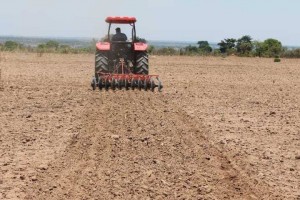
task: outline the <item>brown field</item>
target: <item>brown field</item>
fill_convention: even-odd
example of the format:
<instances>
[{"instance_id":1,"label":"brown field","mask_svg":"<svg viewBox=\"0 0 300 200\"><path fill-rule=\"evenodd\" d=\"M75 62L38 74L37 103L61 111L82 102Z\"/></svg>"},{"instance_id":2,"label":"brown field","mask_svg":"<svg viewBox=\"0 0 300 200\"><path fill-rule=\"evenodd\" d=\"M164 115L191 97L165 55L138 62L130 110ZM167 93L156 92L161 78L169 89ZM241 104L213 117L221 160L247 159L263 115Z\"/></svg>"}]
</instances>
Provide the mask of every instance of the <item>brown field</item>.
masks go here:
<instances>
[{"instance_id":1,"label":"brown field","mask_svg":"<svg viewBox=\"0 0 300 200\"><path fill-rule=\"evenodd\" d=\"M274 63L272 59L225 57L150 57L151 73L160 74L165 87L162 93L139 91L111 91L107 92L91 91L90 84L94 61L93 55L70 55L46 54L41 57L35 54L15 53L1 53L0 60L0 199L177 199L300 199L300 60L284 60L280 63Z\"/></svg>"}]
</instances>

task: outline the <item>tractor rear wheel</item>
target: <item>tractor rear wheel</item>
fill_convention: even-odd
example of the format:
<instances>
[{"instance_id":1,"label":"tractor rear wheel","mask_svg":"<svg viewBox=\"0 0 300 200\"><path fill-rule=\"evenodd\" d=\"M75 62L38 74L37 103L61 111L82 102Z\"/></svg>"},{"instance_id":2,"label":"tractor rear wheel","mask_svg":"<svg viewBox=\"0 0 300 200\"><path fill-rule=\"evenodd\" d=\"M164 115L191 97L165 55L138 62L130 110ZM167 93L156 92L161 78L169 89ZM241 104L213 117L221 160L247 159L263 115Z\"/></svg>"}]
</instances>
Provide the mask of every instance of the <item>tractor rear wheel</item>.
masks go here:
<instances>
[{"instance_id":1,"label":"tractor rear wheel","mask_svg":"<svg viewBox=\"0 0 300 200\"><path fill-rule=\"evenodd\" d=\"M136 66L135 73L138 74L143 74L147 75L149 74L149 70L148 55L146 52L137 52L136 59Z\"/></svg>"},{"instance_id":2,"label":"tractor rear wheel","mask_svg":"<svg viewBox=\"0 0 300 200\"><path fill-rule=\"evenodd\" d=\"M98 74L99 72L108 73L109 71L108 63L108 59L107 52L105 51L96 50L95 59L95 77L98 82L99 76L98 78Z\"/></svg>"}]
</instances>

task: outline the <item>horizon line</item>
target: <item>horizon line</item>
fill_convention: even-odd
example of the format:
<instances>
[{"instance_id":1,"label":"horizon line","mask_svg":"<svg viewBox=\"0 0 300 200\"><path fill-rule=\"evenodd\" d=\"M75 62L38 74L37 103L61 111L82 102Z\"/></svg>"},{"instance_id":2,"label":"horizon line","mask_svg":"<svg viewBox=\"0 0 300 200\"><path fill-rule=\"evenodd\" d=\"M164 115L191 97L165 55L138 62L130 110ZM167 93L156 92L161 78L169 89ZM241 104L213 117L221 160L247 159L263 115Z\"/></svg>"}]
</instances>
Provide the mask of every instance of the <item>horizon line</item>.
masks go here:
<instances>
[{"instance_id":1,"label":"horizon line","mask_svg":"<svg viewBox=\"0 0 300 200\"><path fill-rule=\"evenodd\" d=\"M94 39L99 40L95 37L79 36L69 37L71 36L27 36L9 35L0 35L0 38L8 37L15 38L25 38L42 39L70 39L68 40L81 39L92 40ZM194 43L196 46L198 41L174 40L165 40L161 39L157 40L153 39L146 39L147 41L158 42L165 42L188 43ZM283 47L300 47L300 45L294 44L282 44ZM211 42L207 40L206 41L207 41L211 44L217 45L220 42ZM252 41L256 41L258 40L254 40ZM279 41L281 42L280 39ZM204 41L206 40L202 40Z\"/></svg>"}]
</instances>

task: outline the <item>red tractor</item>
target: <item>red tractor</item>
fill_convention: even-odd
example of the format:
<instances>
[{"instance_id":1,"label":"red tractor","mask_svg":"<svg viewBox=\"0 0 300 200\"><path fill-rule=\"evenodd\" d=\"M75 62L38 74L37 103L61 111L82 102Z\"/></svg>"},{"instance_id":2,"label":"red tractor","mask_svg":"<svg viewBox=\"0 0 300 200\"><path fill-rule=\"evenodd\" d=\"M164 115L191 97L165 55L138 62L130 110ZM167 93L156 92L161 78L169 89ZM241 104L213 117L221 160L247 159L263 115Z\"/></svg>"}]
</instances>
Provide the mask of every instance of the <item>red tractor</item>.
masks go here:
<instances>
[{"instance_id":1,"label":"red tractor","mask_svg":"<svg viewBox=\"0 0 300 200\"><path fill-rule=\"evenodd\" d=\"M100 90L119 89L125 88L126 90L130 89L149 90L154 91L155 88L158 88L158 92L162 90L162 85L158 75L149 75L149 67L147 50L148 46L146 43L141 41L137 38L135 25L136 21L136 17L107 17L105 21L109 24L107 39L96 44L95 67L95 76L92 81L91 85L94 91L98 87ZM112 24L127 24L131 26L131 41L118 41L113 40L110 36L110 32Z\"/></svg>"}]
</instances>

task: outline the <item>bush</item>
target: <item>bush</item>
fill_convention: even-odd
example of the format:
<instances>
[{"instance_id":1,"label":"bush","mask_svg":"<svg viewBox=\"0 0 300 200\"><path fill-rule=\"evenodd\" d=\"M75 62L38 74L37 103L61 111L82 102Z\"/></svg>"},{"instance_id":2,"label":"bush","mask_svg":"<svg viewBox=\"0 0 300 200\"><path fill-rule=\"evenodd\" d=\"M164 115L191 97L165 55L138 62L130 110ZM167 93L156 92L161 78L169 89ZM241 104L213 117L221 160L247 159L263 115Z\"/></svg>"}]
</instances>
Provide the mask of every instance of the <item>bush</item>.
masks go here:
<instances>
[{"instance_id":1,"label":"bush","mask_svg":"<svg viewBox=\"0 0 300 200\"><path fill-rule=\"evenodd\" d=\"M285 51L281 54L281 57L290 58L300 58L300 49L295 49L291 50L287 50Z\"/></svg>"},{"instance_id":2,"label":"bush","mask_svg":"<svg viewBox=\"0 0 300 200\"><path fill-rule=\"evenodd\" d=\"M209 44L208 41L198 41L198 43L197 43L199 46L199 52L202 54L207 54L211 53L213 49L212 48Z\"/></svg>"},{"instance_id":3,"label":"bush","mask_svg":"<svg viewBox=\"0 0 300 200\"><path fill-rule=\"evenodd\" d=\"M241 56L249 56L251 53L253 49L253 47L252 38L250 36L246 35L247 36L244 36L237 40L236 49L237 49L237 53Z\"/></svg>"},{"instance_id":4,"label":"bush","mask_svg":"<svg viewBox=\"0 0 300 200\"><path fill-rule=\"evenodd\" d=\"M71 52L71 47L68 45L60 45L59 48L59 52L65 54L67 54Z\"/></svg>"},{"instance_id":5,"label":"bush","mask_svg":"<svg viewBox=\"0 0 300 200\"><path fill-rule=\"evenodd\" d=\"M213 56L221 56L222 54L220 50L221 49L214 49L212 53Z\"/></svg>"},{"instance_id":6,"label":"bush","mask_svg":"<svg viewBox=\"0 0 300 200\"><path fill-rule=\"evenodd\" d=\"M273 57L277 55L281 54L282 50L282 46L281 42L275 39L268 39L264 41L262 46L263 50L263 55L267 57Z\"/></svg>"},{"instance_id":7,"label":"bush","mask_svg":"<svg viewBox=\"0 0 300 200\"><path fill-rule=\"evenodd\" d=\"M163 47L165 48L161 48L154 51L153 53L157 55L177 55L179 54L178 50L174 49L176 48L168 47Z\"/></svg>"},{"instance_id":8,"label":"bush","mask_svg":"<svg viewBox=\"0 0 300 200\"><path fill-rule=\"evenodd\" d=\"M45 44L45 46L48 50L49 49L57 50L59 48L60 44L58 42L51 40L49 41Z\"/></svg>"},{"instance_id":9,"label":"bush","mask_svg":"<svg viewBox=\"0 0 300 200\"><path fill-rule=\"evenodd\" d=\"M281 62L281 59L279 58L274 58L274 62Z\"/></svg>"},{"instance_id":10,"label":"bush","mask_svg":"<svg viewBox=\"0 0 300 200\"><path fill-rule=\"evenodd\" d=\"M196 46L192 46L190 45L188 46L183 49L182 48L181 54L184 55L194 55L199 53L199 51L197 47Z\"/></svg>"},{"instance_id":11,"label":"bush","mask_svg":"<svg viewBox=\"0 0 300 200\"><path fill-rule=\"evenodd\" d=\"M223 53L232 54L234 51L236 45L235 42L236 44L236 39L232 38L230 38L222 40L220 43L217 44L221 47L220 48L221 53Z\"/></svg>"},{"instance_id":12,"label":"bush","mask_svg":"<svg viewBox=\"0 0 300 200\"><path fill-rule=\"evenodd\" d=\"M12 41L6 41L4 44L3 50L4 49L6 51L14 51L22 48L23 46L22 44Z\"/></svg>"},{"instance_id":13,"label":"bush","mask_svg":"<svg viewBox=\"0 0 300 200\"><path fill-rule=\"evenodd\" d=\"M151 44L148 48L148 53L151 54L155 51L155 47L152 45Z\"/></svg>"}]
</instances>

